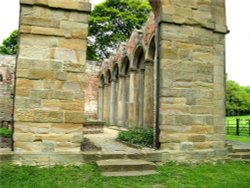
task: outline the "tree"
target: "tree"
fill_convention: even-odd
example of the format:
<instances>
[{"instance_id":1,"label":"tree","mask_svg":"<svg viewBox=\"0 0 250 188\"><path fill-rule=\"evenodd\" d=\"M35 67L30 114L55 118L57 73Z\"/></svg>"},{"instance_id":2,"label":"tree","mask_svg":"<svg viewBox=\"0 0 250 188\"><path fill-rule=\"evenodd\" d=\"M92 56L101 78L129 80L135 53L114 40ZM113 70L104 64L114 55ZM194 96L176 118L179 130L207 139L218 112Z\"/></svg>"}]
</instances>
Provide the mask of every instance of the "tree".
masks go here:
<instances>
[{"instance_id":1,"label":"tree","mask_svg":"<svg viewBox=\"0 0 250 188\"><path fill-rule=\"evenodd\" d=\"M227 115L243 115L250 114L250 88L241 86L235 82L231 80L227 80L226 83L226 109Z\"/></svg>"},{"instance_id":2,"label":"tree","mask_svg":"<svg viewBox=\"0 0 250 188\"><path fill-rule=\"evenodd\" d=\"M151 8L147 0L106 0L106 1L95 6L94 10L91 12L89 20L89 26L88 49L87 58L90 60L95 60L107 58L112 51L118 48L119 44L126 41L129 37L133 30L140 29L147 19Z\"/></svg>"},{"instance_id":3,"label":"tree","mask_svg":"<svg viewBox=\"0 0 250 188\"><path fill-rule=\"evenodd\" d=\"M17 45L18 31L16 30L12 32L8 38L4 39L3 43L4 44L0 46L0 54L5 54L12 55L16 54L17 49Z\"/></svg>"}]
</instances>

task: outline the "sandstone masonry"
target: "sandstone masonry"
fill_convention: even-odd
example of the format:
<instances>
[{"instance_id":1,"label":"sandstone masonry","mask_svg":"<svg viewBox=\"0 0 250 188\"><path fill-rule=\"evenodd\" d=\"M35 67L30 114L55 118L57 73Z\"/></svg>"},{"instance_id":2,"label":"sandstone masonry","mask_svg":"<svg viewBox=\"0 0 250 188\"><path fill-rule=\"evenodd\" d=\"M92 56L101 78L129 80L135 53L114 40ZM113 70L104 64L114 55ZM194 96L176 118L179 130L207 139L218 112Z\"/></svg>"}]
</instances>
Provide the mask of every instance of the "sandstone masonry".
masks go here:
<instances>
[{"instance_id":1,"label":"sandstone masonry","mask_svg":"<svg viewBox=\"0 0 250 188\"><path fill-rule=\"evenodd\" d=\"M67 0L59 0L55 1L49 0L21 0L20 33L19 51L17 58L16 87L15 106L14 119L15 123L14 142L14 150L25 152L47 152L70 151L68 152L80 151L80 143L82 140L82 125L84 121L84 101L85 79L86 57L86 41L88 26L88 15L90 11L90 4L84 0L73 1Z\"/></svg>"}]
</instances>

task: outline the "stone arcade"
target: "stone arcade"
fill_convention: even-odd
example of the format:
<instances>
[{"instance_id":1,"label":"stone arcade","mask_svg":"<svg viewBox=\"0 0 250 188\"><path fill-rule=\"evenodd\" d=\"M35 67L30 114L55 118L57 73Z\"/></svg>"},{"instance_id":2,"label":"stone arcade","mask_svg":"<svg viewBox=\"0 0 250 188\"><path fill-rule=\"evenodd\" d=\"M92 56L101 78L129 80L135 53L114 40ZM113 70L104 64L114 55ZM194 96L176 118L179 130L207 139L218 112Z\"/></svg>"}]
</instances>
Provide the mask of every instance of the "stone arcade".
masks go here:
<instances>
[{"instance_id":1,"label":"stone arcade","mask_svg":"<svg viewBox=\"0 0 250 188\"><path fill-rule=\"evenodd\" d=\"M226 156L225 141L225 87L224 83L225 71L225 35L227 31L225 20L225 0L192 0L188 1L178 0L150 0L154 12L143 30L133 32L127 44L121 44L117 54L104 61L99 81L99 95L98 114L100 119L105 121L112 125L131 127L153 127L155 131L155 143L162 155L161 160L166 162L170 153L175 160L208 159ZM56 161L60 152L65 157L71 155L70 163L78 163L82 161L80 149L80 143L82 139L82 125L84 121L84 101L86 56L86 41L88 25L88 15L90 11L89 0L21 0L20 33L19 49L17 60L14 115L14 152L19 160L24 160L25 153L27 159L40 161L45 160ZM59 162L66 159L62 157Z\"/></svg>"}]
</instances>

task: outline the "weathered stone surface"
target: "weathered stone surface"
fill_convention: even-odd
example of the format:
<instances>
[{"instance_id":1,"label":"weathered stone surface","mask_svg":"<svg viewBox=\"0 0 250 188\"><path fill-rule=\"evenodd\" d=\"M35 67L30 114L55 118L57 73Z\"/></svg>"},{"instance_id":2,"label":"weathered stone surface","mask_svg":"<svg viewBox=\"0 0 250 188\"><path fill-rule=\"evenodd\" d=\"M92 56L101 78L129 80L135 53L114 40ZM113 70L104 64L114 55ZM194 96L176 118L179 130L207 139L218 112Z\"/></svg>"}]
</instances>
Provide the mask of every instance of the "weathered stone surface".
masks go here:
<instances>
[{"instance_id":1,"label":"weathered stone surface","mask_svg":"<svg viewBox=\"0 0 250 188\"><path fill-rule=\"evenodd\" d=\"M84 121L84 113L79 111L66 111L65 114L65 122L74 123L83 123Z\"/></svg>"}]
</instances>

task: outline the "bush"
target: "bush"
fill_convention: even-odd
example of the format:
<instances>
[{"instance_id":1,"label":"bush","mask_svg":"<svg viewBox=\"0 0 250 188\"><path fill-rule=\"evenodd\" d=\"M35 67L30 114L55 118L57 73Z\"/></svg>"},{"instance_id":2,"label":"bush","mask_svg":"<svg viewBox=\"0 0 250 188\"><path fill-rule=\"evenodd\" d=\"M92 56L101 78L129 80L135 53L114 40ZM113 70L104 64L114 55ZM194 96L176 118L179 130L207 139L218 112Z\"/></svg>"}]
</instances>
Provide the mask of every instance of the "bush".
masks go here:
<instances>
[{"instance_id":1,"label":"bush","mask_svg":"<svg viewBox=\"0 0 250 188\"><path fill-rule=\"evenodd\" d=\"M0 136L3 137L7 138L11 138L12 134L12 131L10 129L4 128L0 128Z\"/></svg>"},{"instance_id":2,"label":"bush","mask_svg":"<svg viewBox=\"0 0 250 188\"><path fill-rule=\"evenodd\" d=\"M134 129L130 129L127 131L123 131L119 132L117 139L123 141L124 141L131 144L137 144L143 146L149 147L153 147L153 129L149 128L136 128Z\"/></svg>"}]
</instances>

